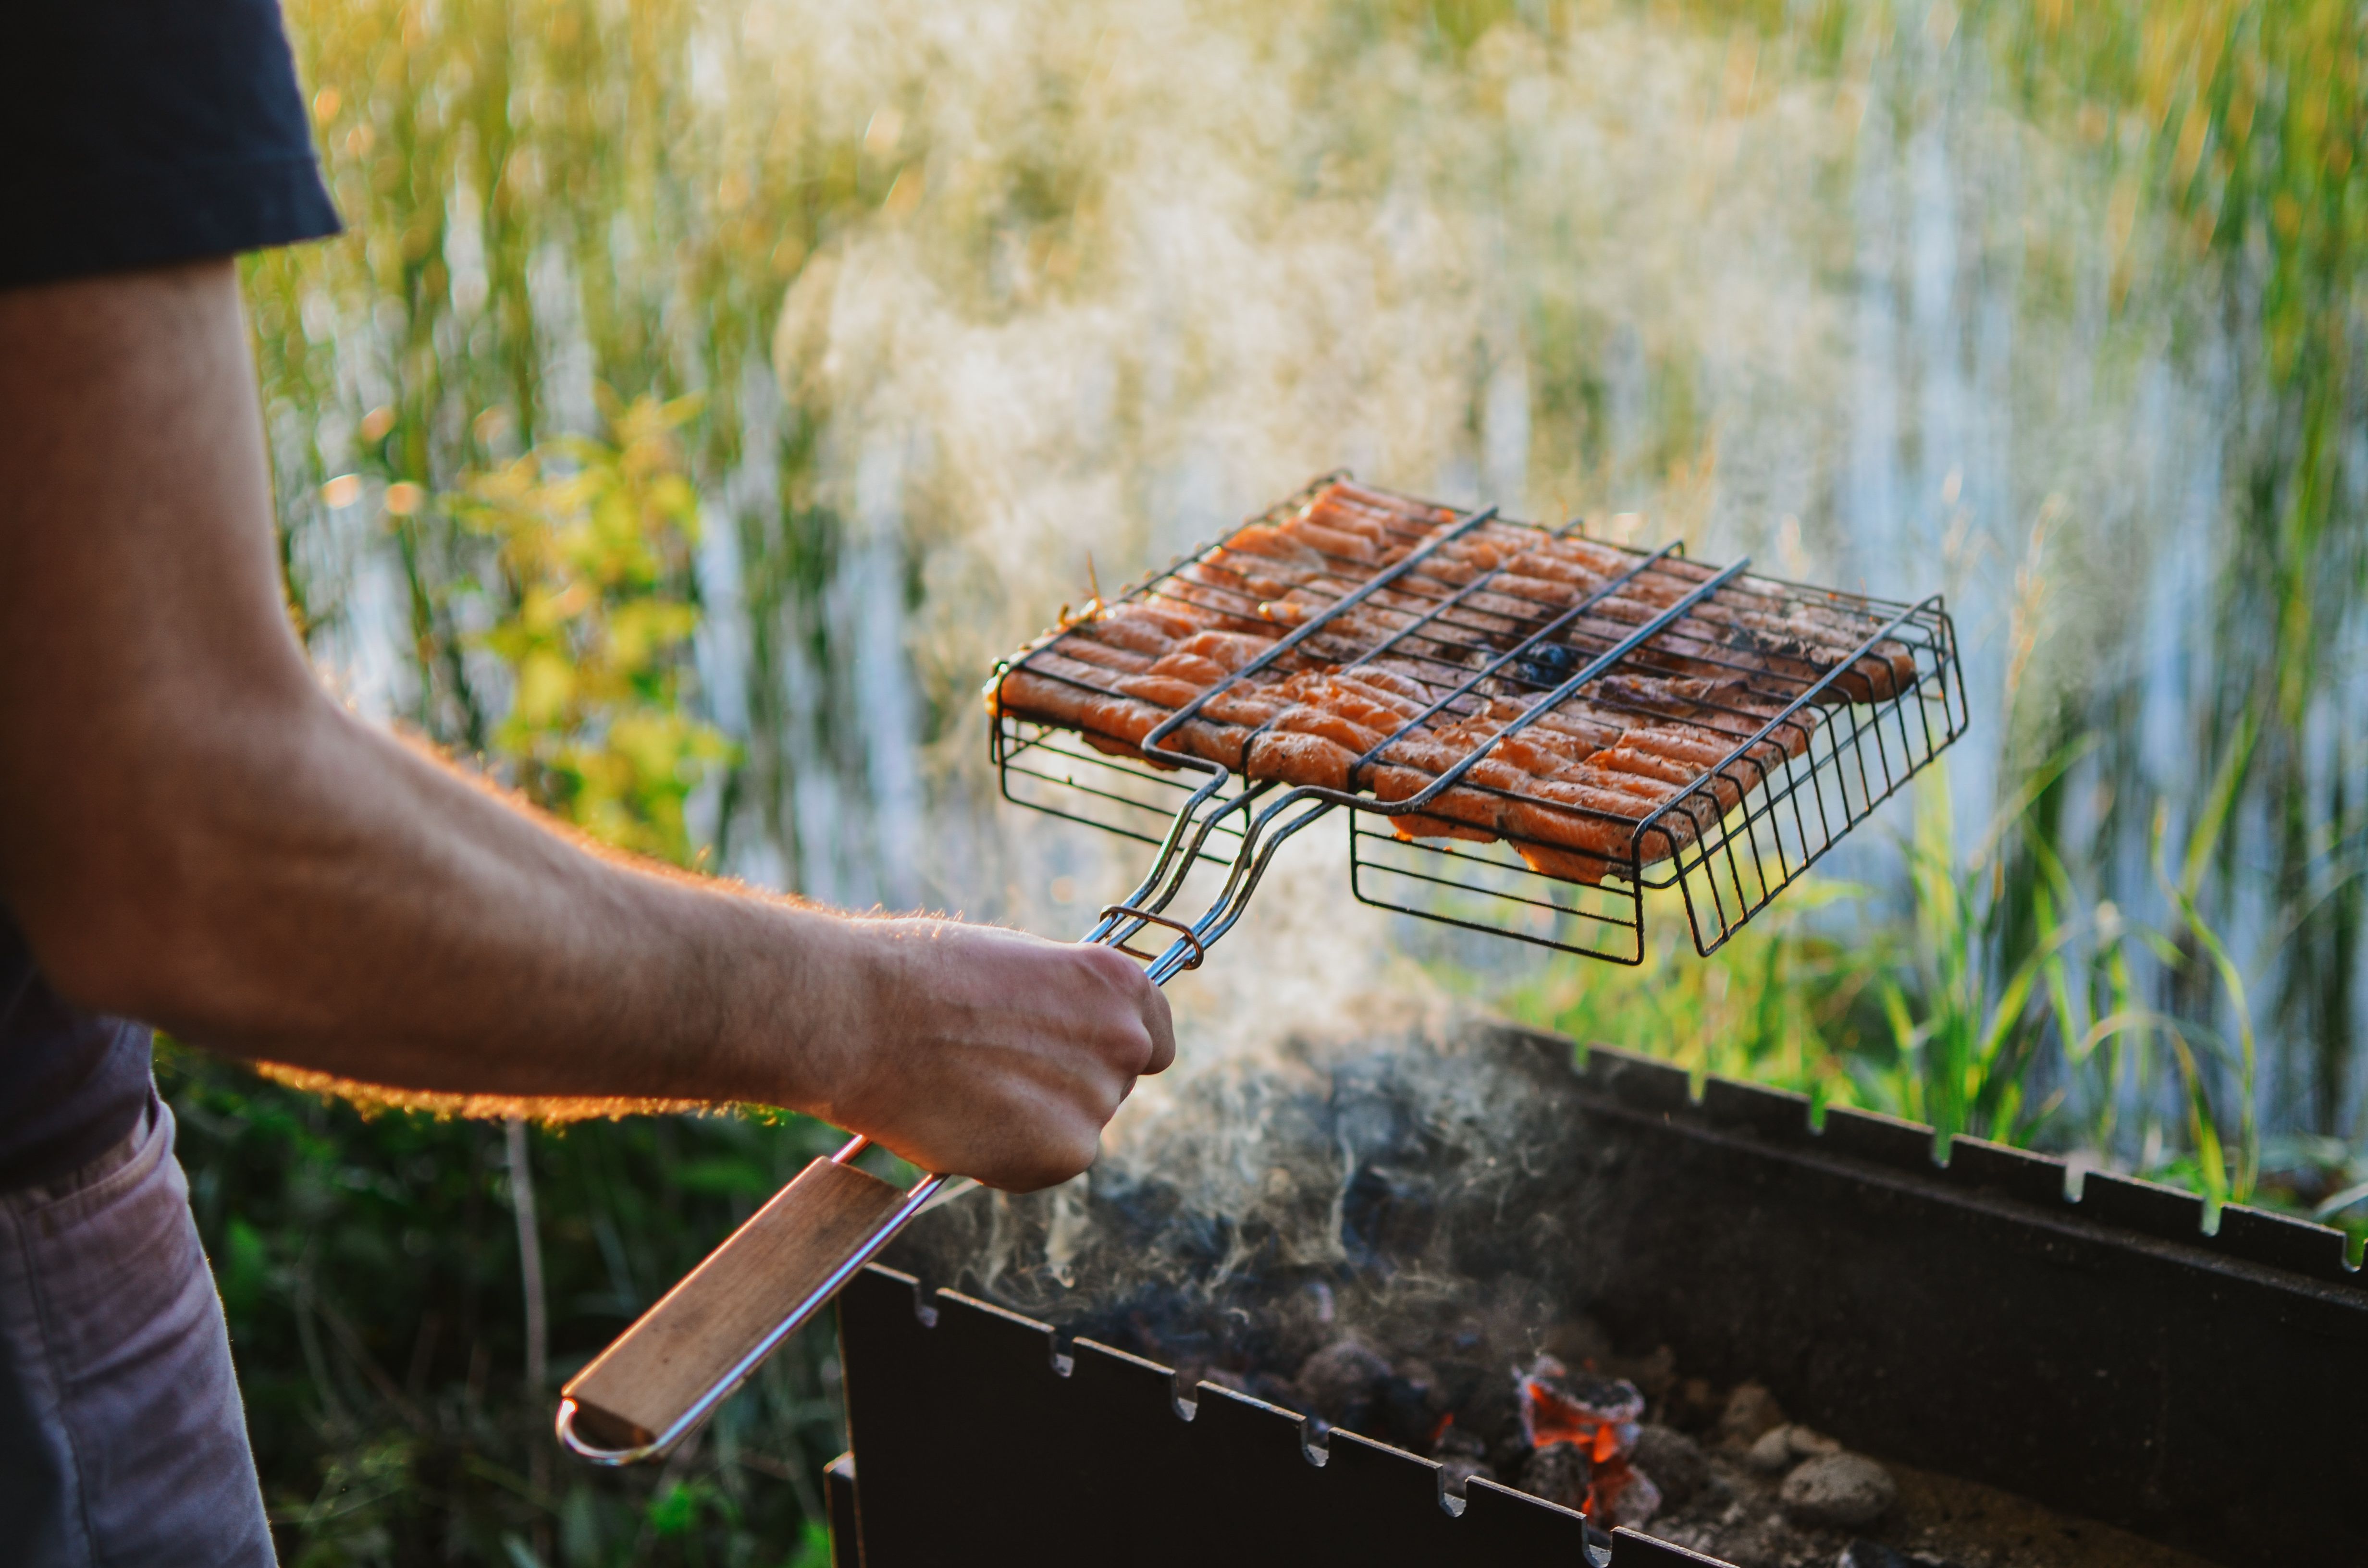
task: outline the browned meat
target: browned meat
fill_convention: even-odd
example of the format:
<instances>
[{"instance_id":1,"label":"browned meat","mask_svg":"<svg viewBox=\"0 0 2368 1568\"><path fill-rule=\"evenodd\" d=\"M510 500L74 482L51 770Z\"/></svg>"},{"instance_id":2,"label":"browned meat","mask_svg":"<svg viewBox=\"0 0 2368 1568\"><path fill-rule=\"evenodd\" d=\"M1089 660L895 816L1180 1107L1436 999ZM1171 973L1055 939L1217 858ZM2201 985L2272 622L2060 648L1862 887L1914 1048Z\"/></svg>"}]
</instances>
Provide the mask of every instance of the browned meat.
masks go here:
<instances>
[{"instance_id":1,"label":"browned meat","mask_svg":"<svg viewBox=\"0 0 2368 1568\"><path fill-rule=\"evenodd\" d=\"M1409 838L1449 836L1488 843L1497 839L1497 801L1486 792L1459 784L1450 786L1427 803L1431 814L1413 813L1395 819L1394 826L1400 836ZM1406 767L1383 767L1372 769L1371 783L1378 799L1386 801L1406 801L1422 793L1436 782L1437 773Z\"/></svg>"},{"instance_id":2,"label":"browned meat","mask_svg":"<svg viewBox=\"0 0 2368 1568\"><path fill-rule=\"evenodd\" d=\"M1178 645L1177 652L1203 658L1226 672L1240 670L1270 647L1277 639L1241 632L1212 630L1196 633Z\"/></svg>"},{"instance_id":3,"label":"browned meat","mask_svg":"<svg viewBox=\"0 0 2368 1568\"><path fill-rule=\"evenodd\" d=\"M1349 770L1357 754L1348 746L1323 735L1271 728L1258 734L1244 751L1244 769L1253 778L1268 778L1346 791Z\"/></svg>"},{"instance_id":4,"label":"browned meat","mask_svg":"<svg viewBox=\"0 0 2368 1568\"><path fill-rule=\"evenodd\" d=\"M1114 684L1119 691L1171 709L1185 708L1204 690L1209 682L1191 680L1176 676L1163 675L1156 672L1122 677Z\"/></svg>"},{"instance_id":5,"label":"browned meat","mask_svg":"<svg viewBox=\"0 0 2368 1568\"><path fill-rule=\"evenodd\" d=\"M1156 657L1169 652L1180 636L1189 635L1191 628L1170 623L1168 619L1138 606L1120 606L1104 612L1091 624L1090 640Z\"/></svg>"},{"instance_id":6,"label":"browned meat","mask_svg":"<svg viewBox=\"0 0 2368 1568\"><path fill-rule=\"evenodd\" d=\"M1896 695L1918 677L1914 654L1896 641L1856 653L1882 625L1843 601L1755 578L1733 578L1600 680L1507 736L1551 680L1517 667L1430 711L1499 653L1597 594L1559 636L1581 661L1593 658L1698 588L1713 570L1675 556L1655 562L1614 545L1494 521L1461 532L1395 580L1344 610L1338 601L1455 522L1452 512L1342 481L1286 518L1247 525L1142 597L1094 609L1031 648L988 694L989 710L1076 730L1102 750L1131 755L1182 709L1198 708L1163 744L1262 779L1369 793L1380 803L1409 801L1469 760L1457 782L1392 823L1402 838L1509 839L1533 869L1584 883L1677 851L1806 747L1821 720L1814 708L1786 710L1823 682L1819 702L1870 701ZM1269 667L1245 675L1291 629L1320 618L1323 625ZM1643 820L1667 808L1645 845L1635 843Z\"/></svg>"},{"instance_id":7,"label":"browned meat","mask_svg":"<svg viewBox=\"0 0 2368 1568\"><path fill-rule=\"evenodd\" d=\"M1102 665L1121 673L1141 673L1149 669L1155 660L1148 654L1104 643L1086 633L1062 638L1059 642L1060 654L1073 659Z\"/></svg>"},{"instance_id":8,"label":"browned meat","mask_svg":"<svg viewBox=\"0 0 2368 1568\"><path fill-rule=\"evenodd\" d=\"M1266 724L1290 706L1289 700L1276 694L1272 687L1233 687L1213 695L1202 711L1212 718L1234 723L1255 727Z\"/></svg>"}]
</instances>

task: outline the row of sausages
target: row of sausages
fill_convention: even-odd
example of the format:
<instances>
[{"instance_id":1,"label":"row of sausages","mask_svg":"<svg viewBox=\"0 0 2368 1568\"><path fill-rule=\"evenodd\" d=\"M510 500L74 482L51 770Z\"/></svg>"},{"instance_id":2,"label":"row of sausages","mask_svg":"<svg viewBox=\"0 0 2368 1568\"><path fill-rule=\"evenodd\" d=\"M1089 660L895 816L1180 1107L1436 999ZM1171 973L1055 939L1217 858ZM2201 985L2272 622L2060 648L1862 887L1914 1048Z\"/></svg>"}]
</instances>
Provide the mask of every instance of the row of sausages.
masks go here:
<instances>
[{"instance_id":1,"label":"row of sausages","mask_svg":"<svg viewBox=\"0 0 2368 1568\"><path fill-rule=\"evenodd\" d=\"M1839 608L1731 583L1695 602L1636 659L1533 717L1543 688L1697 590L1713 573L1678 558L1647 559L1593 541L1494 521L1458 528L1452 512L1338 481L1278 523L1252 523L1140 597L1089 610L1019 655L987 693L990 710L1076 730L1104 750L1133 753L1180 710L1200 704L1159 745L1263 778L1409 801L1477 752L1456 782L1393 822L1402 838L1508 839L1535 870L1591 884L1615 869L1671 855L1808 742L1818 718L1804 707L1735 758L1736 750L1814 682L1843 665L1831 701L1887 698L1916 677L1912 657L1896 645L1852 656L1875 627ZM1283 638L1427 544L1425 558L1246 676ZM1508 661L1502 655L1555 617L1568 618L1554 642ZM1690 799L1636 843L1636 824L1667 803ZM1493 659L1498 675L1474 678Z\"/></svg>"}]
</instances>

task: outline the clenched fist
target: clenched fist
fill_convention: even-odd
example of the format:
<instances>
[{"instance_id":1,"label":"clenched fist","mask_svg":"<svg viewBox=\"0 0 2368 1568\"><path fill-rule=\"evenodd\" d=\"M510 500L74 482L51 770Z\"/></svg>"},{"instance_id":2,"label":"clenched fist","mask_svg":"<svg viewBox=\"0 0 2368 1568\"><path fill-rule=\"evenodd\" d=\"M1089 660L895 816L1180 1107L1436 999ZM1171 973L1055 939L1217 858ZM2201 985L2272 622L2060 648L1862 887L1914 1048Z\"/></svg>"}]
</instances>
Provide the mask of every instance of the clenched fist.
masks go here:
<instances>
[{"instance_id":1,"label":"clenched fist","mask_svg":"<svg viewBox=\"0 0 2368 1568\"><path fill-rule=\"evenodd\" d=\"M994 1187L1027 1192L1064 1180L1093 1163L1100 1131L1142 1074L1162 1072L1173 1062L1174 1040L1167 1001L1133 960L1110 948L1055 942L1011 930L928 918L848 922L850 968L836 1040L812 1030L821 1114L929 1171L971 1176Z\"/></svg>"}]
</instances>

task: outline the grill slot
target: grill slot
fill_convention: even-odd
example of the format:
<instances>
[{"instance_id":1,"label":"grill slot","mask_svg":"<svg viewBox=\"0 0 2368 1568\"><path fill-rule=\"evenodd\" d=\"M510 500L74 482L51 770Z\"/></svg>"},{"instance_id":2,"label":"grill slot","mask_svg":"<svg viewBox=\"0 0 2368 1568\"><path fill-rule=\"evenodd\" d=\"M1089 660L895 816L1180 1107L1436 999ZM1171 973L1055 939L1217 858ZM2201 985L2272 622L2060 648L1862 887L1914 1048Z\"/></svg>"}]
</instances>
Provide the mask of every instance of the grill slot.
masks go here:
<instances>
[{"instance_id":1,"label":"grill slot","mask_svg":"<svg viewBox=\"0 0 2368 1568\"><path fill-rule=\"evenodd\" d=\"M1646 891L1678 891L1698 951L1711 953L1964 732L1968 716L1952 627L1939 597L1909 606L1694 563L1675 544L1647 552L1497 517L1410 501L1424 517L1364 515L1386 541L1367 558L1295 532L1296 559L1263 569L1241 532L1180 557L1113 599L1274 641L1168 712L1133 744L999 710L990 744L1007 799L1160 846L1156 865L1126 906L1165 910L1195 864L1226 866L1224 891L1192 929L1204 943L1232 925L1276 846L1335 808L1347 808L1353 893L1365 903L1617 962L1642 960ZM1275 679L1378 672L1416 679L1429 698L1372 744L1353 746L1347 790L1250 778L1189 748L1212 723L1248 759L1281 715L1238 726L1207 716L1212 704L1235 694L1273 699ZM1508 742L1541 724L1651 739L1625 766L1678 792L1614 811L1594 787L1543 796L1505 766L1474 773ZM997 668L993 692L1015 671L1094 699L1129 702L1121 668L1069 659L1078 641L1056 635ZM1452 763L1412 769L1389 761L1394 746L1457 735ZM1321 478L1245 526L1281 527L1345 476ZM1566 574L1580 557L1546 555L1565 574L1545 580L1534 547L1584 540L1584 581Z\"/></svg>"}]
</instances>

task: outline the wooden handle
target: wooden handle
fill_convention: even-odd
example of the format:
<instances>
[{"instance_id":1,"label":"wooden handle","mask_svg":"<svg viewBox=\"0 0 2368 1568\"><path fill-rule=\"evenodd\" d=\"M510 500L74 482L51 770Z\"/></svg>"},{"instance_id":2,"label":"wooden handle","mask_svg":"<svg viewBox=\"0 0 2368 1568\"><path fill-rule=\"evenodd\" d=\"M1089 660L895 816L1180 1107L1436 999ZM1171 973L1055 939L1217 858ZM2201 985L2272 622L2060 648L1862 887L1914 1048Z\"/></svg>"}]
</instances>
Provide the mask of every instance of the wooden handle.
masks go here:
<instances>
[{"instance_id":1,"label":"wooden handle","mask_svg":"<svg viewBox=\"0 0 2368 1568\"><path fill-rule=\"evenodd\" d=\"M939 1184L934 1177L907 1192L843 1163L817 1158L564 1387L557 1427L564 1443L583 1456L613 1464L648 1458L671 1447L746 1377L782 1339L814 1314L921 1204Z\"/></svg>"},{"instance_id":2,"label":"wooden handle","mask_svg":"<svg viewBox=\"0 0 2368 1568\"><path fill-rule=\"evenodd\" d=\"M807 1321L945 1185L947 1177L931 1174L905 1191L870 1176L848 1164L869 1142L859 1134L829 1160L816 1159L564 1388L556 1423L557 1437L572 1452L598 1463L624 1464L663 1454L702 1420L792 1332ZM1147 923L1175 927L1181 935L1151 971L1155 982L1163 982L1162 963L1191 968L1200 962L1204 942L1197 929L1150 910L1121 904L1106 911L1088 940L1118 943Z\"/></svg>"}]
</instances>

